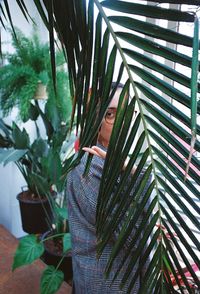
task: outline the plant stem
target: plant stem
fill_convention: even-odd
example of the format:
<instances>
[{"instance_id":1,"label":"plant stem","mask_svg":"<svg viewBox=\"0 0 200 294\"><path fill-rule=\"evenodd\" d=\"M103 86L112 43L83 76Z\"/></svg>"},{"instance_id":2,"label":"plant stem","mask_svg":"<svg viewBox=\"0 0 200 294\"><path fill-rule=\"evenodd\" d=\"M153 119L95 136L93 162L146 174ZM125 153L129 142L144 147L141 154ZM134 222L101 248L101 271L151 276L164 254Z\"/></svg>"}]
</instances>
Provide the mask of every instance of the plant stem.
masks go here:
<instances>
[{"instance_id":1,"label":"plant stem","mask_svg":"<svg viewBox=\"0 0 200 294\"><path fill-rule=\"evenodd\" d=\"M61 233L53 235L41 240L41 242L44 242L51 239L61 236L62 236L66 233Z\"/></svg>"}]
</instances>

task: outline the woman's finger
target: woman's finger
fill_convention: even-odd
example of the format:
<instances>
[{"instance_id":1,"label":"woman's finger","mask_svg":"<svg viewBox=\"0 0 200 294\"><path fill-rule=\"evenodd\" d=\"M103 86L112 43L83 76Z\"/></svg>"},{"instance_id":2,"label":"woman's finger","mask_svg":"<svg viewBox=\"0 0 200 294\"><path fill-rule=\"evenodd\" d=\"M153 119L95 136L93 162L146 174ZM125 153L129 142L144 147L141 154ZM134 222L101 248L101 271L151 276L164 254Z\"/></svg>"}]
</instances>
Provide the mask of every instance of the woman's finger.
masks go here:
<instances>
[{"instance_id":1,"label":"woman's finger","mask_svg":"<svg viewBox=\"0 0 200 294\"><path fill-rule=\"evenodd\" d=\"M91 154L99 156L99 155L96 151L91 148L87 147L83 147L82 150Z\"/></svg>"},{"instance_id":2,"label":"woman's finger","mask_svg":"<svg viewBox=\"0 0 200 294\"><path fill-rule=\"evenodd\" d=\"M106 155L107 153L99 147L97 146L92 146L92 151L93 149L96 153L97 151L98 156L104 159L106 158Z\"/></svg>"},{"instance_id":3,"label":"woman's finger","mask_svg":"<svg viewBox=\"0 0 200 294\"><path fill-rule=\"evenodd\" d=\"M89 147L83 147L82 150L94 155L95 155L103 159L105 159L106 155L106 152L100 148L96 146L92 146L91 148Z\"/></svg>"}]
</instances>

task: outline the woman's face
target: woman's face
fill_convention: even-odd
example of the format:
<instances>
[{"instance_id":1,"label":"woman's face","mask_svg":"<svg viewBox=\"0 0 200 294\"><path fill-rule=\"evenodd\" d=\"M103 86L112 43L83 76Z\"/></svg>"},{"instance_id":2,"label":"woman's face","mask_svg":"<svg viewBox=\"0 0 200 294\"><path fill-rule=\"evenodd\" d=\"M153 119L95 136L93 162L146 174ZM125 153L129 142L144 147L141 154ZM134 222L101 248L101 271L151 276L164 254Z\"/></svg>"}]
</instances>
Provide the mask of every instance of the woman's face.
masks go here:
<instances>
[{"instance_id":1,"label":"woman's face","mask_svg":"<svg viewBox=\"0 0 200 294\"><path fill-rule=\"evenodd\" d=\"M114 96L109 105L108 109L104 118L102 122L101 129L100 128L98 139L99 143L105 147L108 147L114 123L115 116L117 107L119 102L119 98L122 90L121 88L118 88L116 91Z\"/></svg>"}]
</instances>

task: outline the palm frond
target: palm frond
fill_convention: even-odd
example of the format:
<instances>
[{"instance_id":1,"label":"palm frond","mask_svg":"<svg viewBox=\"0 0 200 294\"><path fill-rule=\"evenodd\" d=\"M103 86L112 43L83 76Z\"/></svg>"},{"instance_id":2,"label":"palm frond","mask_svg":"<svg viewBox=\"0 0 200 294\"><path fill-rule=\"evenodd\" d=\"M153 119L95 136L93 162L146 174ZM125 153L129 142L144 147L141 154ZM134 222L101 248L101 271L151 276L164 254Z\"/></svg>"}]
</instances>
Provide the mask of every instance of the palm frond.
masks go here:
<instances>
[{"instance_id":1,"label":"palm frond","mask_svg":"<svg viewBox=\"0 0 200 294\"><path fill-rule=\"evenodd\" d=\"M122 287L127 286L130 293L140 274L141 268L146 268L139 293L176 293L171 280L171 276L175 277L180 292L182 292L179 275L189 294L192 292L183 267L187 268L196 285L200 288L199 278L193 269L191 263L195 263L200 268L199 256L196 252L200 247L199 241L193 230L199 231L199 210L198 202L200 197L199 188L200 181L198 172L200 165L197 155L200 150L200 141L196 138L191 159L189 149L193 136L191 128L199 135L200 127L196 122L196 115L200 113L200 104L195 100L200 89L197 79L199 68L197 55L200 47L197 29L194 38L161 26L159 20L182 22L188 22L197 28L196 14L185 11L161 7L139 1L93 0L86 1L78 0L62 1L50 1L52 9L47 9L49 16L47 25L51 33L52 53L53 51L53 26L57 31L67 57L71 91L74 103L72 121L76 118L77 131L80 135L81 147L93 145L97 138L97 134L107 107L112 99L115 89L111 92L111 85L115 75L119 83L124 72L126 72L126 82L120 98L122 102L129 87L134 93L129 101L127 100L124 107L118 108L116 120L108 149L98 197L97 214L98 255L101 255L107 243L115 236L116 240L107 267L108 277L116 257L126 248L121 265L116 273L115 278L119 277L122 265L126 267L121 282ZM152 2L158 3L200 5L198 0L157 0ZM175 69L174 64L183 66L190 73L189 77ZM137 106L139 113L134 123L130 123L132 115ZM170 66L154 59L154 55L172 63ZM128 155L130 155L129 164L122 173L122 168ZM45 14L41 5L36 5L43 19ZM189 161L188 177L184 180L184 172ZM81 149L77 160L70 165L69 170L83 155ZM184 54L177 50L177 45L184 46ZM130 175L132 166L136 166L135 174ZM158 20L155 25L148 18ZM192 118L187 114L191 111L192 104ZM181 256L177 259L176 250ZM142 128L141 136L137 131ZM135 272L135 265L140 265ZM117 70L116 63L121 65ZM193 55L186 52L193 51Z\"/></svg>"}]
</instances>

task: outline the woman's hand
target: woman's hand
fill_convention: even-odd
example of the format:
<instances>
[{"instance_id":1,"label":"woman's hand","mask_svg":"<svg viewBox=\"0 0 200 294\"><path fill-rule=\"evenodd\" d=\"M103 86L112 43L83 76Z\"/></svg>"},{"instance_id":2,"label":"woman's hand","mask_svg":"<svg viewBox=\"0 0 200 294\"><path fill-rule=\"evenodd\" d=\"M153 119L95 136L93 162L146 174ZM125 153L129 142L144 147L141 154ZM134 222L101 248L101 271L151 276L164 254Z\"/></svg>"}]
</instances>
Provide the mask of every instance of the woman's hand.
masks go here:
<instances>
[{"instance_id":1,"label":"woman's hand","mask_svg":"<svg viewBox=\"0 0 200 294\"><path fill-rule=\"evenodd\" d=\"M97 156L103 159L107 158L106 157L106 152L100 148L96 146L92 146L91 148L87 147L83 147L82 150L89 153Z\"/></svg>"},{"instance_id":2,"label":"woman's hand","mask_svg":"<svg viewBox=\"0 0 200 294\"><path fill-rule=\"evenodd\" d=\"M107 154L105 151L100 148L96 146L92 146L91 148L87 147L83 147L82 150L89 153L97 156L103 159L107 158L106 157L106 153ZM128 165L129 159L126 159L125 163L124 164L123 169L124 171L127 165ZM131 171L131 174L135 174L134 173L136 169L136 167L133 167Z\"/></svg>"}]
</instances>

